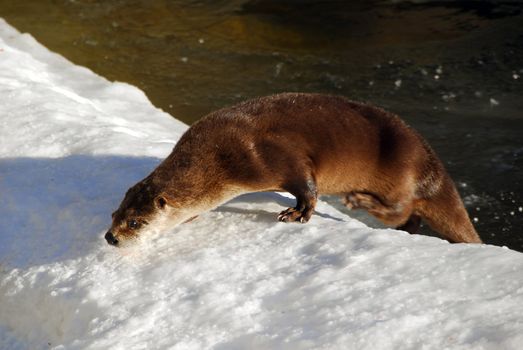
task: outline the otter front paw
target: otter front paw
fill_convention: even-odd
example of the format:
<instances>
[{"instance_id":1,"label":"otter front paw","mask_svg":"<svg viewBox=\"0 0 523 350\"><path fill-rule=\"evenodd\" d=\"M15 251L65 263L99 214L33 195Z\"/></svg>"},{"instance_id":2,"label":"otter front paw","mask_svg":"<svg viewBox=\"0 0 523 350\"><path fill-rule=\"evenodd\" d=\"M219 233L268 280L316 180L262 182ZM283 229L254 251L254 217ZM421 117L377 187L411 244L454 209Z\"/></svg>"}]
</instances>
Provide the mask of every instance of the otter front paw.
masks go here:
<instances>
[{"instance_id":1,"label":"otter front paw","mask_svg":"<svg viewBox=\"0 0 523 350\"><path fill-rule=\"evenodd\" d=\"M312 212L312 210L305 210L301 211L295 208L288 208L280 213L278 216L278 221L285 222L299 222L304 223L308 222L311 216Z\"/></svg>"}]
</instances>

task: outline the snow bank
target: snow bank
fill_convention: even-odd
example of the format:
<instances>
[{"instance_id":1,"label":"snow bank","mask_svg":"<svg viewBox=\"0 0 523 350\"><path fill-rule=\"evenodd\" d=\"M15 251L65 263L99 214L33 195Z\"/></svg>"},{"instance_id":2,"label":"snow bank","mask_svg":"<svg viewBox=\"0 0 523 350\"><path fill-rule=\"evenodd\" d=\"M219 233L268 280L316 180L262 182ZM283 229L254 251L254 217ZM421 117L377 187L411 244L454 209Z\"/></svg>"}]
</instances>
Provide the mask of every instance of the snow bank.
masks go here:
<instances>
[{"instance_id":1,"label":"snow bank","mask_svg":"<svg viewBox=\"0 0 523 350\"><path fill-rule=\"evenodd\" d=\"M2 134L2 142L0 146L0 157L61 157L77 154L109 154L164 157L185 129L185 125L152 106L143 92L124 83L113 83L93 74L90 70L72 64L62 57L47 50L27 34L21 35L2 21L0 27L1 46L0 57L0 89L3 102L0 106Z\"/></svg>"},{"instance_id":2,"label":"snow bank","mask_svg":"<svg viewBox=\"0 0 523 350\"><path fill-rule=\"evenodd\" d=\"M0 131L0 349L143 349L147 348L203 349L520 349L523 342L523 254L493 246L453 245L432 237L410 236L400 231L371 229L321 202L315 215L307 225L277 223L275 214L293 203L293 198L275 194L245 195L166 234L151 238L134 247L119 250L107 245L102 238L111 216L127 187L147 174L170 150L186 126L153 107L142 92L129 85L110 82L49 52L27 35L22 35L0 20Z\"/></svg>"}]
</instances>

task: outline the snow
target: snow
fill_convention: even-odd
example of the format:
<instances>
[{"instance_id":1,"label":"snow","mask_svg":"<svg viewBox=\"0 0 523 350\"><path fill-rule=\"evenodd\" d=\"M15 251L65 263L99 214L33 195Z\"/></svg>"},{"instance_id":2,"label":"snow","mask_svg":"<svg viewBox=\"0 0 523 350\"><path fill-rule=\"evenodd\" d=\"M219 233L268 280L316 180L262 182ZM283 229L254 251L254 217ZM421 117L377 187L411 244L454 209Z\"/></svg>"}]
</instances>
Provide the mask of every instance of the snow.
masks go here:
<instances>
[{"instance_id":1,"label":"snow","mask_svg":"<svg viewBox=\"0 0 523 350\"><path fill-rule=\"evenodd\" d=\"M128 187L151 171L170 150L187 126L153 107L142 92L128 84L110 82L48 51L27 34L21 34L0 19L0 214L0 349L386 349L521 349L523 342L523 254L505 248L483 245L452 245L437 238L413 235L389 229L372 229L320 201L316 213L307 225L277 223L276 214L294 202L288 195L266 193L245 195L165 234L145 238L135 246L118 249L107 245L102 236L110 223L110 216Z\"/></svg>"}]
</instances>

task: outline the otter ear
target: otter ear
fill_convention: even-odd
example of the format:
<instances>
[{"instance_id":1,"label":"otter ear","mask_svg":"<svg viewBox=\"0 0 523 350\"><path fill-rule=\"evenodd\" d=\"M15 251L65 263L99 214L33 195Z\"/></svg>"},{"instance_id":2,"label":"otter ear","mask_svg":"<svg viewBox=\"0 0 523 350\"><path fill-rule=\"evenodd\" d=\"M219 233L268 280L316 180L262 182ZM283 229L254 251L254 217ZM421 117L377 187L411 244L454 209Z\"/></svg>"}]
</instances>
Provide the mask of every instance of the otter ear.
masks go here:
<instances>
[{"instance_id":1,"label":"otter ear","mask_svg":"<svg viewBox=\"0 0 523 350\"><path fill-rule=\"evenodd\" d=\"M163 209L164 209L167 204L167 201L165 197L161 195L160 195L155 198L155 203L158 208Z\"/></svg>"}]
</instances>

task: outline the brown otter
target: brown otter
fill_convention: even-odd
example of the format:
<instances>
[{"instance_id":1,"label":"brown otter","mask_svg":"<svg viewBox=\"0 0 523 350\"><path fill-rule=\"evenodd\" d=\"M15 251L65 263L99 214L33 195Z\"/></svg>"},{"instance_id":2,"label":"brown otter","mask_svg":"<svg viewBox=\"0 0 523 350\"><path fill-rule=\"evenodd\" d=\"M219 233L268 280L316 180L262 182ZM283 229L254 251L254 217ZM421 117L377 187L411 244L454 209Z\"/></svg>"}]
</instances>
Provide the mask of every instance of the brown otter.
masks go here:
<instances>
[{"instance_id":1,"label":"brown otter","mask_svg":"<svg viewBox=\"0 0 523 350\"><path fill-rule=\"evenodd\" d=\"M104 238L113 245L135 238L147 229L159 230L177 225L242 193L264 191L288 191L296 197L296 206L283 211L278 216L278 221L306 223L314 211L318 194L341 194L347 207L365 209L384 223L412 233L417 232L422 218L433 229L450 242L481 243L452 181L435 153L423 138L397 116L374 106L351 101L343 97L318 94L285 93L254 99L212 113L192 125L181 138L170 155L147 177L129 189L119 208L113 215L112 227Z\"/></svg>"}]
</instances>

